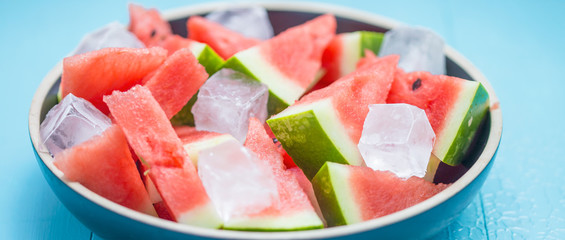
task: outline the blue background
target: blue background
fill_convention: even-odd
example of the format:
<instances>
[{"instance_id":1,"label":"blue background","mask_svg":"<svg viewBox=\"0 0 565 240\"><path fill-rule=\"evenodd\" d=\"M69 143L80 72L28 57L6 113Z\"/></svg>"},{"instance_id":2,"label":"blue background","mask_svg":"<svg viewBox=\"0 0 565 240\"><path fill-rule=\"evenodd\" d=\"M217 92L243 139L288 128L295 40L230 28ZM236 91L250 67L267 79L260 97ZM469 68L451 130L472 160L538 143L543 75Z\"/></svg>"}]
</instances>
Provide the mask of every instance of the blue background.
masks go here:
<instances>
[{"instance_id":1,"label":"blue background","mask_svg":"<svg viewBox=\"0 0 565 240\"><path fill-rule=\"evenodd\" d=\"M565 78L562 73L565 68L565 26L565 1L336 1L329 2L367 11L410 24L423 26L433 29L445 38L446 42L472 61L491 82L500 100L504 119L504 131L499 153L492 171L480 193L456 221L434 238L512 239L557 239L565 237L565 140L565 128L563 122L565 115ZM0 239L98 239L69 213L52 192L40 172L34 157L28 135L28 112L32 97L44 75L59 61L74 48L84 34L115 20L128 24L127 1L47 1L41 2L0 0L0 74L4 88L0 101L3 112L0 122L0 152L3 156L0 160ZM186 0L165 2L135 1L147 7L156 7L162 10L203 2Z\"/></svg>"}]
</instances>

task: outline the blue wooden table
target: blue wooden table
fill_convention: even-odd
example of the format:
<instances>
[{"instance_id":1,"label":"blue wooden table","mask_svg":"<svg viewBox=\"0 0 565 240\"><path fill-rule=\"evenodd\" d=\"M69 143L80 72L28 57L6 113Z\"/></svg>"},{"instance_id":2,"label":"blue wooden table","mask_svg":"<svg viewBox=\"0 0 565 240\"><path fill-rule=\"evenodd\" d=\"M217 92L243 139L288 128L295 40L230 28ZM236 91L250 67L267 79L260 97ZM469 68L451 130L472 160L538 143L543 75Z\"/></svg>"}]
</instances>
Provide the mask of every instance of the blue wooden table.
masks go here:
<instances>
[{"instance_id":1,"label":"blue wooden table","mask_svg":"<svg viewBox=\"0 0 565 240\"><path fill-rule=\"evenodd\" d=\"M499 153L490 175L480 193L456 221L434 238L513 239L565 239L565 93L565 40L565 1L555 1L340 1L330 2L382 15L405 23L424 26L433 29L445 38L446 42L472 61L490 80L500 100L504 119L503 137ZM0 73L3 89L0 102L4 113L0 119L0 151L3 156L0 160L0 239L98 239L69 213L52 192L40 172L31 149L27 126L27 115L32 97L44 75L76 45L84 34L112 21L128 22L127 1L56 1L0 1ZM138 1L142 5L165 10L204 1L165 1L164 2Z\"/></svg>"}]
</instances>

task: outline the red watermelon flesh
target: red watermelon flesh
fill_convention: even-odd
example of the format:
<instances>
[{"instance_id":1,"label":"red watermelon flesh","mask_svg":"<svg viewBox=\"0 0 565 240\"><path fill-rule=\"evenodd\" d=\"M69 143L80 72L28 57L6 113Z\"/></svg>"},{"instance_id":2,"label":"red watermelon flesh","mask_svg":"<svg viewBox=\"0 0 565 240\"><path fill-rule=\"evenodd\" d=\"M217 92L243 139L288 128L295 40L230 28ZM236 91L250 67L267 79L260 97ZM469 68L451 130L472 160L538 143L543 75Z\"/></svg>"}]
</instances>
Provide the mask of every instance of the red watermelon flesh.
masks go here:
<instances>
[{"instance_id":1,"label":"red watermelon flesh","mask_svg":"<svg viewBox=\"0 0 565 240\"><path fill-rule=\"evenodd\" d=\"M392 173L387 171L375 171L367 167L351 166L347 166L350 172L349 177L349 185L352 189L353 197L358 204L361 211L362 219L367 220L376 218L390 214L407 208L425 200L435 195L450 185L443 184L435 184L428 182L421 178L414 177L404 180Z\"/></svg>"},{"instance_id":2,"label":"red watermelon flesh","mask_svg":"<svg viewBox=\"0 0 565 240\"><path fill-rule=\"evenodd\" d=\"M340 72L340 68L338 59L342 57L343 51L343 40L340 35L336 35L330 42L324 52L322 58L322 68L326 70L325 74L319 81L315 86L313 90L321 89L329 85L333 82L340 77L341 73Z\"/></svg>"},{"instance_id":3,"label":"red watermelon flesh","mask_svg":"<svg viewBox=\"0 0 565 240\"><path fill-rule=\"evenodd\" d=\"M148 81L143 85L151 91L153 96L159 103L162 108L169 119L182 109L207 79L208 75L204 67L201 65L188 48L184 48L173 53L156 71Z\"/></svg>"},{"instance_id":4,"label":"red watermelon flesh","mask_svg":"<svg viewBox=\"0 0 565 240\"><path fill-rule=\"evenodd\" d=\"M357 62L356 67L357 69L361 68L366 65L368 65L375 61L379 58L371 51L367 49L364 51L365 57L362 58Z\"/></svg>"},{"instance_id":5,"label":"red watermelon flesh","mask_svg":"<svg viewBox=\"0 0 565 240\"><path fill-rule=\"evenodd\" d=\"M114 91L112 95L103 97L115 120L122 128L131 146L140 157L149 167L149 175L163 200L165 205L173 217L175 221L189 224L210 227L218 227L220 223L215 210L211 207L211 203L197 174L196 169L183 147L170 122L161 108L148 89L138 85L125 92Z\"/></svg>"},{"instance_id":6,"label":"red watermelon flesh","mask_svg":"<svg viewBox=\"0 0 565 240\"><path fill-rule=\"evenodd\" d=\"M239 33L228 29L217 23L208 20L199 16L191 16L187 22L187 27L189 38L199 42L206 43L224 59L228 59L236 53L243 50L247 49L260 43L260 40L252 38L248 38Z\"/></svg>"},{"instance_id":7,"label":"red watermelon flesh","mask_svg":"<svg viewBox=\"0 0 565 240\"><path fill-rule=\"evenodd\" d=\"M162 47L168 51L169 55L173 54L175 52L180 49L184 48L188 48L196 41L177 35L170 35L165 38L165 39L158 43L158 46Z\"/></svg>"},{"instance_id":8,"label":"red watermelon flesh","mask_svg":"<svg viewBox=\"0 0 565 240\"><path fill-rule=\"evenodd\" d=\"M392 85L390 93L386 103L407 103L418 107L424 109L436 136L441 134L440 130L445 128L443 127L448 111L452 108L451 104L455 102L461 89L460 82L465 80L453 77L442 75L433 75L428 72L417 72L405 73L399 68L395 75L395 80Z\"/></svg>"},{"instance_id":9,"label":"red watermelon flesh","mask_svg":"<svg viewBox=\"0 0 565 240\"><path fill-rule=\"evenodd\" d=\"M261 122L254 117L250 121L249 129L244 146L257 154L258 158L265 162L271 169L275 177L279 193L279 198L274 205L258 213L252 214L249 218L269 216L276 218L284 218L305 212L312 213L310 216L315 218L306 220L302 223L296 222L293 228L321 228L323 224L316 214L307 196L292 172L286 171L286 167L283 163L283 159L273 142L266 132ZM275 226L270 226L274 229L278 228Z\"/></svg>"},{"instance_id":10,"label":"red watermelon flesh","mask_svg":"<svg viewBox=\"0 0 565 240\"><path fill-rule=\"evenodd\" d=\"M152 205L131 155L123 132L117 125L113 125L100 135L96 136L89 140L83 143L61 152L55 156L54 165L64 173L64 177L71 181L75 181L80 183L94 192L112 201L129 208L155 216L156 212Z\"/></svg>"},{"instance_id":11,"label":"red watermelon flesh","mask_svg":"<svg viewBox=\"0 0 565 240\"><path fill-rule=\"evenodd\" d=\"M358 142L360 138L364 121L369 110L367 106L373 104L385 103L394 78L394 74L398 60L398 56L389 56L377 58L373 55L369 55L361 60L367 63L359 66L356 71L345 76L339 79L327 87L312 92L306 95L294 105L306 104L326 98L331 98L341 121L346 129L353 142Z\"/></svg>"},{"instance_id":12,"label":"red watermelon flesh","mask_svg":"<svg viewBox=\"0 0 565 240\"><path fill-rule=\"evenodd\" d=\"M283 163L283 159L277 148L273 142L272 138L268 135L263 125L259 120L255 118L250 119L249 127L246 139L244 146L248 148L252 151L256 153L259 159L266 161L275 173L286 170L286 168Z\"/></svg>"},{"instance_id":13,"label":"red watermelon flesh","mask_svg":"<svg viewBox=\"0 0 565 240\"><path fill-rule=\"evenodd\" d=\"M159 12L155 9L146 9L141 6L134 4L129 4L129 9L130 19L129 30L136 35L138 39L142 42L148 47L154 46L164 39L168 36L172 34L171 28L168 22L161 18Z\"/></svg>"},{"instance_id":14,"label":"red watermelon flesh","mask_svg":"<svg viewBox=\"0 0 565 240\"><path fill-rule=\"evenodd\" d=\"M324 221L322 212L320 207L317 201L314 190L312 184L300 168L295 166L296 167L288 168L287 171L291 173L292 173L297 180L300 186L304 192L305 192L309 199L314 209L322 221Z\"/></svg>"},{"instance_id":15,"label":"red watermelon flesh","mask_svg":"<svg viewBox=\"0 0 565 240\"><path fill-rule=\"evenodd\" d=\"M63 99L67 94L72 93L76 96L86 99L104 113L108 114L108 108L101 98L109 94L114 90L124 91L138 83L148 74L158 68L165 60L167 55L167 51L161 48L147 48L143 49L133 48L106 48L99 50L90 52L65 58L63 61L63 70L60 87Z\"/></svg>"},{"instance_id":16,"label":"red watermelon flesh","mask_svg":"<svg viewBox=\"0 0 565 240\"><path fill-rule=\"evenodd\" d=\"M173 217L169 211L168 210L167 206L161 201L162 202L154 203L153 205L159 217L160 218L165 219L171 221L175 221Z\"/></svg>"},{"instance_id":17,"label":"red watermelon flesh","mask_svg":"<svg viewBox=\"0 0 565 240\"><path fill-rule=\"evenodd\" d=\"M130 145L141 159L151 167L158 166L182 168L184 161L187 157L182 145L164 112L157 101L153 97L150 91L145 87L137 85L125 92L114 91L112 95L105 96L104 100L107 104L116 122L122 127Z\"/></svg>"},{"instance_id":18,"label":"red watermelon flesh","mask_svg":"<svg viewBox=\"0 0 565 240\"><path fill-rule=\"evenodd\" d=\"M280 142L277 142L276 145L279 152L283 157L283 162L286 167L287 168L289 168L298 167L292 158L286 151L282 146Z\"/></svg>"},{"instance_id":19,"label":"red watermelon flesh","mask_svg":"<svg viewBox=\"0 0 565 240\"><path fill-rule=\"evenodd\" d=\"M181 140L183 144L191 143L208 139L219 136L223 135L225 134L215 132L203 131L196 130L196 128L195 127L187 126L175 126L174 129L177 135Z\"/></svg>"},{"instance_id":20,"label":"red watermelon flesh","mask_svg":"<svg viewBox=\"0 0 565 240\"><path fill-rule=\"evenodd\" d=\"M282 146L280 142L277 139L276 141L276 137L272 131L267 123L264 123L263 125L266 132L269 137L272 138L279 152L283 157L283 162L287 169L290 168L297 167L293 160L290 156Z\"/></svg>"},{"instance_id":21,"label":"red watermelon flesh","mask_svg":"<svg viewBox=\"0 0 565 240\"><path fill-rule=\"evenodd\" d=\"M259 45L262 55L266 57L266 61L277 67L279 71L290 79L294 80L297 85L305 89L313 86L313 82L321 66L322 55L327 46L335 35L336 27L336 21L334 15L326 14L299 25L288 29L269 40Z\"/></svg>"},{"instance_id":22,"label":"red watermelon flesh","mask_svg":"<svg viewBox=\"0 0 565 240\"><path fill-rule=\"evenodd\" d=\"M155 185L163 200L163 203L174 220L178 222L182 219L183 215L201 206L205 206L211 202L204 188L192 163L187 157L183 168L155 166L150 168L149 175Z\"/></svg>"}]
</instances>

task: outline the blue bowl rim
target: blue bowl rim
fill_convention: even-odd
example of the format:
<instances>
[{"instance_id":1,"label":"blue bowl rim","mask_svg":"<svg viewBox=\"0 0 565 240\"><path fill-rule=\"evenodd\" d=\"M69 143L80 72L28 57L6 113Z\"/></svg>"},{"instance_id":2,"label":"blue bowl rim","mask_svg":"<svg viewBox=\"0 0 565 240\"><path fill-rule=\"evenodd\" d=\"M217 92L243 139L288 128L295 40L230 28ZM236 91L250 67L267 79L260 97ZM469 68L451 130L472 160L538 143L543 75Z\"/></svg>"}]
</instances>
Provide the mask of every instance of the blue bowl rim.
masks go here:
<instances>
[{"instance_id":1,"label":"blue bowl rim","mask_svg":"<svg viewBox=\"0 0 565 240\"><path fill-rule=\"evenodd\" d=\"M100 196L78 183L68 181L63 177L63 173L53 165L53 159L41 143L39 132L42 106L50 90L62 73L62 60L44 77L32 100L29 115L29 132L33 147L47 168L51 171L69 187L85 198L111 211L131 219L156 227L185 234L211 238L230 239L316 239L342 236L364 232L394 224L418 215L443 203L458 193L474 181L493 159L498 148L502 134L502 115L498 99L491 85L484 75L466 58L450 46L446 46L444 53L470 75L472 79L481 82L489 94L491 103L490 114L490 126L488 138L485 147L475 163L468 171L449 187L432 197L414 206L383 217L351 225L328 228L316 230L288 232L248 232L208 229L180 224L146 215L122 206ZM359 21L389 29L401 23L372 13L341 6L323 3L305 2L288 2L266 2L240 3L240 5L251 4L258 4L270 10L290 11L321 14L331 13L337 16ZM234 3L220 2L192 5L163 12L163 16L167 21L208 12Z\"/></svg>"}]
</instances>

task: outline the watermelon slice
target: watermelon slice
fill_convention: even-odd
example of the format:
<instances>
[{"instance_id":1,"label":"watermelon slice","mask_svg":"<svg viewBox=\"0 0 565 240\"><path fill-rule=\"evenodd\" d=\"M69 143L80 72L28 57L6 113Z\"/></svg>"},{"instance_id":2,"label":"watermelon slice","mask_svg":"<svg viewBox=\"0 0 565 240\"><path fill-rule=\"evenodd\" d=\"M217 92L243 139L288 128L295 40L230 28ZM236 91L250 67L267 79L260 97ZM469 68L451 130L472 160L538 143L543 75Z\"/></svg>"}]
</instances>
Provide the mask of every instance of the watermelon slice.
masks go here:
<instances>
[{"instance_id":1,"label":"watermelon slice","mask_svg":"<svg viewBox=\"0 0 565 240\"><path fill-rule=\"evenodd\" d=\"M266 121L284 148L309 179L313 178L323 164L327 161L356 165L365 165L357 147L361 134L364 121L368 111L368 104L384 103L393 80L398 58L397 56L389 56L382 58L374 58L354 72L340 79L329 86L306 95L294 105Z\"/></svg>"},{"instance_id":2,"label":"watermelon slice","mask_svg":"<svg viewBox=\"0 0 565 240\"><path fill-rule=\"evenodd\" d=\"M207 44L215 50L222 58L227 59L234 55L237 52L247 49L260 43L260 40L246 37L241 34L228 29L217 23L208 20L199 16L191 16L187 22L187 27L189 38Z\"/></svg>"},{"instance_id":3,"label":"watermelon slice","mask_svg":"<svg viewBox=\"0 0 565 240\"><path fill-rule=\"evenodd\" d=\"M110 94L113 90L126 90L138 83L148 74L156 69L164 62L167 57L167 51L161 48L147 48L143 49L135 48L105 48L100 50L90 52L65 58L63 61L63 71L60 85L62 98L71 93L78 97L86 99L104 113L108 114L108 109L106 105L102 100L102 96Z\"/></svg>"},{"instance_id":4,"label":"watermelon slice","mask_svg":"<svg viewBox=\"0 0 565 240\"><path fill-rule=\"evenodd\" d=\"M432 153L445 163L452 166L460 164L465 154L468 150L480 124L484 120L489 107L489 97L487 92L480 82L464 80L459 78L441 75L432 75L427 72L417 72L405 73L399 69L395 75L395 79L386 103L406 103L417 106L425 111L436 136L436 140Z\"/></svg>"},{"instance_id":5,"label":"watermelon slice","mask_svg":"<svg viewBox=\"0 0 565 240\"><path fill-rule=\"evenodd\" d=\"M108 105L114 119L123 129L129 143L141 160L149 166L149 175L162 198L165 205L171 214L174 220L180 223L212 228L217 228L221 226L221 221L207 194L197 174L196 169L190 160L166 115L148 89L142 86L136 86L125 92L114 91L112 95L105 96L104 100Z\"/></svg>"},{"instance_id":6,"label":"watermelon slice","mask_svg":"<svg viewBox=\"0 0 565 240\"><path fill-rule=\"evenodd\" d=\"M246 74L268 86L270 91L268 106L268 113L274 114L279 112L291 105L313 86L318 79L317 75L321 65L321 59L324 49L335 35L336 21L333 15L326 14L300 25L290 28L271 39L263 42L259 45L237 53L231 58L227 60L224 66Z\"/></svg>"},{"instance_id":7,"label":"watermelon slice","mask_svg":"<svg viewBox=\"0 0 565 240\"><path fill-rule=\"evenodd\" d=\"M79 182L87 188L107 199L134 210L152 215L157 216L149 198L131 155L123 132L117 125L113 125L100 135L94 137L87 141L56 154L54 162L55 166L64 173L64 177L71 181Z\"/></svg>"},{"instance_id":8,"label":"watermelon slice","mask_svg":"<svg viewBox=\"0 0 565 240\"><path fill-rule=\"evenodd\" d=\"M426 181L422 178L414 177L404 180L387 171L376 171L366 167L345 165L331 162L327 162L313 179L312 184L317 198L328 226L347 225L384 216L405 209L429 198L448 187L450 185L440 184L436 185Z\"/></svg>"},{"instance_id":9,"label":"watermelon slice","mask_svg":"<svg viewBox=\"0 0 565 240\"><path fill-rule=\"evenodd\" d=\"M154 46L168 36L172 34L171 28L168 22L162 19L159 13L156 9L146 9L141 6L134 4L129 4L129 9L130 19L129 30L136 35L138 39L142 42L148 47Z\"/></svg>"},{"instance_id":10,"label":"watermelon slice","mask_svg":"<svg viewBox=\"0 0 565 240\"><path fill-rule=\"evenodd\" d=\"M266 163L273 174L277 183L279 197L273 205L257 213L247 214L243 214L235 218L224 224L224 228L228 229L243 230L276 231L285 231L309 229L322 228L323 224L313 208L307 196L292 173L285 170L282 157L277 150L270 137L268 136L259 120L252 118L250 124L245 146L257 154L258 158Z\"/></svg>"},{"instance_id":11,"label":"watermelon slice","mask_svg":"<svg viewBox=\"0 0 565 240\"><path fill-rule=\"evenodd\" d=\"M355 31L357 32L342 33L335 36L329 44L324 53L322 59L322 66L325 70L325 74L313 88L313 90L319 89L327 86L336 80L352 72L356 69L356 64L358 60L365 56L365 50L370 50L373 54L378 54L384 34L383 33L367 31Z\"/></svg>"},{"instance_id":12,"label":"watermelon slice","mask_svg":"<svg viewBox=\"0 0 565 240\"><path fill-rule=\"evenodd\" d=\"M220 56L206 44L191 40L175 34L173 34L169 23L162 18L159 12L155 9L151 9L147 10L140 6L133 4L129 4L130 16L130 24L129 29L142 41L149 47L158 46L162 47L167 50L169 55L171 55L178 50L182 48L189 48L198 60L206 69L206 70L210 76L217 71L225 61Z\"/></svg>"},{"instance_id":13,"label":"watermelon slice","mask_svg":"<svg viewBox=\"0 0 565 240\"><path fill-rule=\"evenodd\" d=\"M171 35L159 43L160 46L166 49L171 53L173 53L183 48L188 48L198 60L198 61L205 69L209 76L213 75L217 71L219 70L224 63L224 60L211 48L207 45L190 39L184 38L178 35ZM194 118L191 109L197 99L197 95L196 92L184 107L175 115L171 119L171 123L174 125L187 125L194 126Z\"/></svg>"},{"instance_id":14,"label":"watermelon slice","mask_svg":"<svg viewBox=\"0 0 565 240\"><path fill-rule=\"evenodd\" d=\"M159 103L161 107L165 112L168 118L172 118L175 114L181 110L198 90L208 77L208 75L203 66L199 64L197 59L195 58L190 49L186 48L177 51L170 56L156 71L148 81L143 85L151 91L153 96Z\"/></svg>"}]
</instances>

